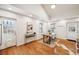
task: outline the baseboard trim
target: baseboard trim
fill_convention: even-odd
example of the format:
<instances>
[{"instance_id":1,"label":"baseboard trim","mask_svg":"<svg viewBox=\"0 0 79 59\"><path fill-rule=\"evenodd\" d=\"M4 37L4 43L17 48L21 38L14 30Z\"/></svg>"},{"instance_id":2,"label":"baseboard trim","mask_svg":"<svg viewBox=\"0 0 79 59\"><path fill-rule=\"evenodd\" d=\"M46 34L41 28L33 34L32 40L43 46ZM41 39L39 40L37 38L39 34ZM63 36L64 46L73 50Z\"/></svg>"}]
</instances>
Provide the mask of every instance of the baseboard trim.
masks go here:
<instances>
[{"instance_id":1,"label":"baseboard trim","mask_svg":"<svg viewBox=\"0 0 79 59\"><path fill-rule=\"evenodd\" d=\"M3 50L8 49L12 47L15 47L16 45L8 47L7 47L3 49L0 49L0 51Z\"/></svg>"},{"instance_id":2,"label":"baseboard trim","mask_svg":"<svg viewBox=\"0 0 79 59\"><path fill-rule=\"evenodd\" d=\"M22 45L28 44L33 42L38 41L44 38L39 38L41 39L31 41L24 44Z\"/></svg>"}]
</instances>

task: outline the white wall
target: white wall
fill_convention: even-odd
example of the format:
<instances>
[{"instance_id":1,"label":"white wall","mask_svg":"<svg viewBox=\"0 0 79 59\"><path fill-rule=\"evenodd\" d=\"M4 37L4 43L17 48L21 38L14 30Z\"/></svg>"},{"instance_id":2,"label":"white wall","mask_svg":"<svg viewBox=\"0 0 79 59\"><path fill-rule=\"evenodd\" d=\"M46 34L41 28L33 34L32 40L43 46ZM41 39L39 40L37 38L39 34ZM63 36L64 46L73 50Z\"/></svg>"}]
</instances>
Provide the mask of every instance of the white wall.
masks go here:
<instances>
[{"instance_id":1,"label":"white wall","mask_svg":"<svg viewBox=\"0 0 79 59\"><path fill-rule=\"evenodd\" d=\"M16 19L16 32L17 38L16 36L17 40L17 46L21 45L25 43L24 38L25 40L25 36L24 36L26 33L26 26L27 22L32 22L33 24L33 32L34 30L37 34L37 38L36 39L42 38L40 37L39 28L39 23L42 21L31 19L33 18L29 18L24 16L19 15L9 12L2 10L0 10L0 16L8 17ZM44 33L48 32L47 31L47 23L46 22L42 22L44 23L43 28ZM5 44L4 40L6 39L2 39L3 41L2 42L2 46L1 44L0 48L3 49L5 48Z\"/></svg>"},{"instance_id":2,"label":"white wall","mask_svg":"<svg viewBox=\"0 0 79 59\"><path fill-rule=\"evenodd\" d=\"M65 23L59 22L58 21L55 25L55 30L56 36L57 38L61 38L65 39L66 37L66 23L64 22Z\"/></svg>"},{"instance_id":3,"label":"white wall","mask_svg":"<svg viewBox=\"0 0 79 59\"><path fill-rule=\"evenodd\" d=\"M17 19L16 29L17 35L17 45L21 45L24 44L24 40L25 36L24 36L26 32L26 27L25 29L26 23L25 19L26 20L25 18L27 18L23 16L19 16Z\"/></svg>"},{"instance_id":4,"label":"white wall","mask_svg":"<svg viewBox=\"0 0 79 59\"><path fill-rule=\"evenodd\" d=\"M42 38L42 35L41 34L49 32L48 31L48 23L46 22L44 22L40 20L32 20L33 24L33 31L36 32L37 36L37 40L38 39ZM40 25L39 27L40 23L43 23L43 27L42 25L43 29L43 33L40 33Z\"/></svg>"},{"instance_id":5,"label":"white wall","mask_svg":"<svg viewBox=\"0 0 79 59\"><path fill-rule=\"evenodd\" d=\"M23 19L24 21L23 16L17 15L13 13L1 10L0 11L0 16L8 17L16 19L17 23L16 24L16 28L17 40L17 45L25 44L24 43L24 35L22 35L26 32L24 32L25 30L23 24L24 26L24 22ZM1 47L0 45L1 49L5 48L5 41L4 43L5 39L2 39L2 45Z\"/></svg>"},{"instance_id":6,"label":"white wall","mask_svg":"<svg viewBox=\"0 0 79 59\"><path fill-rule=\"evenodd\" d=\"M44 22L44 26L43 29L44 33L48 33L48 29L49 25L48 27L48 22Z\"/></svg>"},{"instance_id":7,"label":"white wall","mask_svg":"<svg viewBox=\"0 0 79 59\"><path fill-rule=\"evenodd\" d=\"M57 22L55 22L55 30L56 36L57 38L68 39L67 34L67 25L66 27L67 22L78 22L78 24L79 24L78 20L79 22L79 18L76 19L73 19L69 20L65 19L64 21L64 19ZM79 33L78 33L77 32L78 36L79 36ZM79 27L78 25L78 30L79 28ZM79 29L78 31L79 32ZM74 33L74 35L75 35L75 34Z\"/></svg>"},{"instance_id":8,"label":"white wall","mask_svg":"<svg viewBox=\"0 0 79 59\"><path fill-rule=\"evenodd\" d=\"M56 22L52 22L48 23L48 26L50 27L48 27L50 31L51 26L49 25L54 24L55 24L55 28L54 32L56 33L56 37L59 38L66 39L66 23L63 21L60 21Z\"/></svg>"}]
</instances>

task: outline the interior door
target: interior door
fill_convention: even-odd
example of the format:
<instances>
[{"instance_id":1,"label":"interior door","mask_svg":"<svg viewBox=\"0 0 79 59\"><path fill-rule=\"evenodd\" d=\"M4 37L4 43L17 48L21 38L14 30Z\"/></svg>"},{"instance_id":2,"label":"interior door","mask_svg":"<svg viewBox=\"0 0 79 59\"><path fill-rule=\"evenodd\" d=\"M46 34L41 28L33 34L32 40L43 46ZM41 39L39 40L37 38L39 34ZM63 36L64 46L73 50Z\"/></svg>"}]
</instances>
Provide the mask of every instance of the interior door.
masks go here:
<instances>
[{"instance_id":1,"label":"interior door","mask_svg":"<svg viewBox=\"0 0 79 59\"><path fill-rule=\"evenodd\" d=\"M3 22L3 40L5 40L5 46L6 48L9 47L16 45L16 37L15 24L16 20L7 18L4 18L2 22Z\"/></svg>"},{"instance_id":2,"label":"interior door","mask_svg":"<svg viewBox=\"0 0 79 59\"><path fill-rule=\"evenodd\" d=\"M68 23L67 24L67 38L72 40L76 40L77 38L78 30L77 32L78 28L78 23L76 22L70 22Z\"/></svg>"}]
</instances>

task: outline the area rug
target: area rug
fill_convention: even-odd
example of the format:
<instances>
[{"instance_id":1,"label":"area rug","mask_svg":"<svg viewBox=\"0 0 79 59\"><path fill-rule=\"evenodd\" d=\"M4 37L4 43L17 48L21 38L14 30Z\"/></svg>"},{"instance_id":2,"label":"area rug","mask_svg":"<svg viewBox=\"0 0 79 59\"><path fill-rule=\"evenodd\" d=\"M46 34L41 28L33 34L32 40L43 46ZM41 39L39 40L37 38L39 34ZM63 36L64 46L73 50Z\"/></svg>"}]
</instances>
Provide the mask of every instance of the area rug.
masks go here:
<instances>
[{"instance_id":1,"label":"area rug","mask_svg":"<svg viewBox=\"0 0 79 59\"><path fill-rule=\"evenodd\" d=\"M53 41L51 41L51 44L44 43L42 38L41 40L37 41L39 42L50 47L54 48L54 52L59 55L75 55L76 53L76 43L74 42L62 39L57 39Z\"/></svg>"}]
</instances>

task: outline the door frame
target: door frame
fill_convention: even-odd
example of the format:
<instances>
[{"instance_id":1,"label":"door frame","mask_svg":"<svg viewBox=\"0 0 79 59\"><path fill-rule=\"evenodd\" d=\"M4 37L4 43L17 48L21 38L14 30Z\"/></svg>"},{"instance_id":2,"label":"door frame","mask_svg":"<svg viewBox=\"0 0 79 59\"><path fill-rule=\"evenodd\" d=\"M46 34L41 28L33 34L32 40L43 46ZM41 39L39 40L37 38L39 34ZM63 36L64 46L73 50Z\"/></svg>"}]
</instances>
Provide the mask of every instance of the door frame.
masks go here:
<instances>
[{"instance_id":1,"label":"door frame","mask_svg":"<svg viewBox=\"0 0 79 59\"><path fill-rule=\"evenodd\" d=\"M1 28L1 37L0 41L1 41L0 45L2 45L2 24L0 24Z\"/></svg>"},{"instance_id":2,"label":"door frame","mask_svg":"<svg viewBox=\"0 0 79 59\"><path fill-rule=\"evenodd\" d=\"M2 45L2 33L3 35L2 31L3 27L2 21L6 18L11 20L15 20L17 23L17 19L9 17L1 16L0 15L1 21L1 25L0 23L1 27L1 44L0 45ZM16 35L15 39L16 41L15 46L17 46L17 34L15 30L15 37Z\"/></svg>"}]
</instances>

